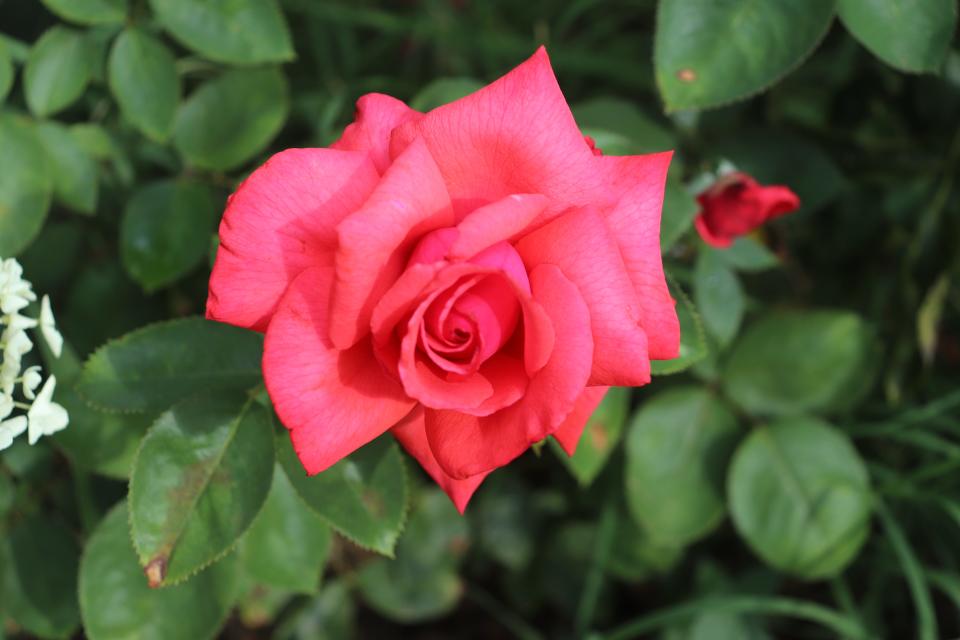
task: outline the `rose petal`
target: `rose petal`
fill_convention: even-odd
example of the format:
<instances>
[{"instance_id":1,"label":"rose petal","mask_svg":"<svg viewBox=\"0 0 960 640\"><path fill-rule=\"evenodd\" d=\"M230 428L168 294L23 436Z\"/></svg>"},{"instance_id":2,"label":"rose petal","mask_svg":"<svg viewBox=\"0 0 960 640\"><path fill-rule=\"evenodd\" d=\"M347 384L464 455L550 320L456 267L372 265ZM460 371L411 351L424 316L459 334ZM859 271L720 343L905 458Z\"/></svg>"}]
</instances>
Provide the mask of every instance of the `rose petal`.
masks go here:
<instances>
[{"instance_id":1,"label":"rose petal","mask_svg":"<svg viewBox=\"0 0 960 640\"><path fill-rule=\"evenodd\" d=\"M567 278L575 284L589 308L594 347L590 385L606 385L639 386L649 382L650 374L646 335L640 324L641 313L639 301L613 238L603 219L595 209L585 208L566 213L517 242L517 249L529 269L542 264L557 265Z\"/></svg>"},{"instance_id":2,"label":"rose petal","mask_svg":"<svg viewBox=\"0 0 960 640\"><path fill-rule=\"evenodd\" d=\"M293 282L281 301L266 334L263 362L264 379L278 416L291 433L294 449L309 474L319 473L389 429L415 406L415 402L406 397L398 383L386 375L372 354L369 341L364 341L345 351L338 351L327 338L328 301L333 281L333 270L328 267L315 267L306 270Z\"/></svg>"},{"instance_id":3,"label":"rose petal","mask_svg":"<svg viewBox=\"0 0 960 640\"><path fill-rule=\"evenodd\" d=\"M531 380L526 392L520 401L488 417L476 417L455 411L426 409L425 414L426 435L432 451L443 471L452 477L462 479L505 465L525 451L531 443L539 441L556 430L572 410L590 375L593 347L591 335L589 310L575 285L554 265L541 265L532 270L530 277L534 299L542 305L551 319L556 333L556 343L548 363Z\"/></svg>"},{"instance_id":4,"label":"rose petal","mask_svg":"<svg viewBox=\"0 0 960 640\"><path fill-rule=\"evenodd\" d=\"M424 469L450 498L458 510L462 515L473 494L488 474L488 472L481 473L466 479L456 479L446 474L433 456L426 439L424 421L424 412L422 408L416 408L391 430L393 434L408 453L414 457Z\"/></svg>"},{"instance_id":5,"label":"rose petal","mask_svg":"<svg viewBox=\"0 0 960 640\"><path fill-rule=\"evenodd\" d=\"M421 117L420 113L411 109L403 102L388 95L374 93L361 96L357 102L354 122L346 127L340 139L332 144L331 148L335 149L366 152L381 175L385 172L391 161L389 152L390 134L393 129L403 123L416 120Z\"/></svg>"},{"instance_id":6,"label":"rose petal","mask_svg":"<svg viewBox=\"0 0 960 640\"><path fill-rule=\"evenodd\" d=\"M512 194L502 199L477 209L465 217L457 227L458 234L447 254L450 260L466 260L498 242L513 242L522 234L547 206L548 200L545 196L538 194Z\"/></svg>"},{"instance_id":7,"label":"rose petal","mask_svg":"<svg viewBox=\"0 0 960 640\"><path fill-rule=\"evenodd\" d=\"M585 426L596 409L602 401L609 388L605 386L586 387L577 400L573 410L567 417L561 425L552 435L569 456L573 456L582 435Z\"/></svg>"},{"instance_id":8,"label":"rose petal","mask_svg":"<svg viewBox=\"0 0 960 640\"><path fill-rule=\"evenodd\" d=\"M339 348L348 348L369 332L372 311L379 299L402 273L410 252L422 235L432 230L452 224L453 216L448 196L441 177L423 141L416 141L391 165L362 208L345 218L337 228L339 245L336 254L336 280L330 312L331 341Z\"/></svg>"},{"instance_id":9,"label":"rose petal","mask_svg":"<svg viewBox=\"0 0 960 640\"><path fill-rule=\"evenodd\" d=\"M230 198L220 228L220 243L209 286L206 317L239 326L263 331L288 285L306 266L332 264L336 240L335 228L340 221L364 202L379 178L374 166L364 154L326 149L291 149L276 154L247 178Z\"/></svg>"}]
</instances>

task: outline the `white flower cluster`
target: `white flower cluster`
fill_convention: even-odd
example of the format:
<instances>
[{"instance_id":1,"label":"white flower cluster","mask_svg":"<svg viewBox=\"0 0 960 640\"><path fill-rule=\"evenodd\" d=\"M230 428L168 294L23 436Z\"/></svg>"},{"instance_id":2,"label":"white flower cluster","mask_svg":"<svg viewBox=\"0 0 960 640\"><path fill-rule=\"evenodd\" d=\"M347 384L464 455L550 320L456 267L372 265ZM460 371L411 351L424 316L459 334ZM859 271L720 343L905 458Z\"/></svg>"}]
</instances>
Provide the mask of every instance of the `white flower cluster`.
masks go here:
<instances>
[{"instance_id":1,"label":"white flower cluster","mask_svg":"<svg viewBox=\"0 0 960 640\"><path fill-rule=\"evenodd\" d=\"M2 355L0 362L0 451L11 446L15 438L26 431L31 446L42 436L51 435L65 428L70 420L64 407L52 401L56 380L52 374L43 382L39 366L32 366L22 371L22 357L34 347L26 331L38 329L50 350L57 358L61 354L63 338L56 328L48 296L42 297L39 318L24 317L20 312L36 299L31 283L22 278L22 267L14 258L0 260L0 351ZM14 396L18 384L25 401L17 401ZM10 416L18 409L25 411L25 415Z\"/></svg>"}]
</instances>

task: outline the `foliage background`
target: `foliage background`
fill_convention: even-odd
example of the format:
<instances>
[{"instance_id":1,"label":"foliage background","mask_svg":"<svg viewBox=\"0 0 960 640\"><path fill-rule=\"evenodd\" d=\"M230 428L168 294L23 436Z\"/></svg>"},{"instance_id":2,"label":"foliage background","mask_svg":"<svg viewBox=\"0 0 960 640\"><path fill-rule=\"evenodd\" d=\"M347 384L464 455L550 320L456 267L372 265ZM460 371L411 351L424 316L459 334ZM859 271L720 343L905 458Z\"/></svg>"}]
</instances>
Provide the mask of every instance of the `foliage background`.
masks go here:
<instances>
[{"instance_id":1,"label":"foliage background","mask_svg":"<svg viewBox=\"0 0 960 640\"><path fill-rule=\"evenodd\" d=\"M960 199L955 188L960 153L960 56L954 46L957 6L950 0L0 0L0 256L18 256L38 291L51 294L69 344L66 356L47 365L59 378L58 399L73 417L68 431L30 448L24 441L0 454L0 637L917 638L926 640L960 635ZM639 392L616 391L597 412L573 461L555 455L553 442L490 477L464 517L385 439L310 482L297 473L284 438L276 439L277 467L269 453L277 432L264 395L239 393L221 374L228 366L243 373L242 390L259 386L259 341L254 337L194 319L164 321L202 314L214 232L227 193L274 150L329 144L351 118L353 101L364 92L386 92L428 110L494 79L530 55L540 42L549 50L563 89L585 131L609 154L676 149L662 231L666 263L685 324L681 361L658 365L661 375ZM706 248L689 226L697 207L685 187L726 158L766 182L788 184L802 196L803 208L724 251ZM141 565L162 585L148 590Z\"/></svg>"}]
</instances>

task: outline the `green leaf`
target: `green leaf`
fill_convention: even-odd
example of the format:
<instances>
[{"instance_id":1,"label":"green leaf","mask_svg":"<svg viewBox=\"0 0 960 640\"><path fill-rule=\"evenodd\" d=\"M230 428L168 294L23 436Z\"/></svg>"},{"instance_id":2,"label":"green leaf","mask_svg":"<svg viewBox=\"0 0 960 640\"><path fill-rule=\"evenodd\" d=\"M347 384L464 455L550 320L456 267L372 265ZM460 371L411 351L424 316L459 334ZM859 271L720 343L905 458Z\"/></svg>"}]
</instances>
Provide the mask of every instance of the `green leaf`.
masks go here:
<instances>
[{"instance_id":1,"label":"green leaf","mask_svg":"<svg viewBox=\"0 0 960 640\"><path fill-rule=\"evenodd\" d=\"M812 51L827 31L833 17L834 0L747 0L720 2L713 0L661 0L658 10L654 49L655 76L667 110L715 107L741 99L761 91L799 65Z\"/></svg>"},{"instance_id":2,"label":"green leaf","mask_svg":"<svg viewBox=\"0 0 960 640\"><path fill-rule=\"evenodd\" d=\"M431 82L416 94L409 102L411 108L418 111L425 112L467 96L483 87L484 83L472 78L440 78Z\"/></svg>"},{"instance_id":3,"label":"green leaf","mask_svg":"<svg viewBox=\"0 0 960 640\"><path fill-rule=\"evenodd\" d=\"M613 450L619 442L629 407L630 393L628 389L617 387L611 387L586 424L574 455L569 457L559 446L555 440L551 439L552 447L574 476L582 486L590 485L603 468Z\"/></svg>"},{"instance_id":4,"label":"green leaf","mask_svg":"<svg viewBox=\"0 0 960 640\"><path fill-rule=\"evenodd\" d=\"M287 116L288 108L287 84L281 70L273 68L251 70L231 70L199 87L181 107L176 117L174 128L174 144L190 163L201 168L226 171L235 168L263 150L280 130Z\"/></svg>"},{"instance_id":5,"label":"green leaf","mask_svg":"<svg viewBox=\"0 0 960 640\"><path fill-rule=\"evenodd\" d=\"M0 112L0 256L8 257L15 256L26 248L39 233L49 210L52 190L46 155L30 122L24 118Z\"/></svg>"},{"instance_id":6,"label":"green leaf","mask_svg":"<svg viewBox=\"0 0 960 640\"><path fill-rule=\"evenodd\" d=\"M234 601L235 564L232 557L217 564L183 584L160 589L150 589L145 580L129 537L127 505L123 502L117 505L100 523L88 542L80 567L79 586L80 604L85 634L92 640L119 640L133 638L144 640L170 640L184 638L201 640L214 637L229 611Z\"/></svg>"},{"instance_id":7,"label":"green leaf","mask_svg":"<svg viewBox=\"0 0 960 640\"><path fill-rule=\"evenodd\" d=\"M277 445L278 459L291 482L303 500L340 533L361 546L391 557L404 522L408 497L407 481L402 456L396 445L384 438L379 438L323 472L309 478L296 456L288 435L280 433Z\"/></svg>"},{"instance_id":8,"label":"green leaf","mask_svg":"<svg viewBox=\"0 0 960 640\"><path fill-rule=\"evenodd\" d=\"M631 102L611 97L602 97L579 103L572 110L578 125L591 135L595 131L599 132L603 131L615 133L631 143L630 154L640 154L667 151L676 148L677 142L672 132L646 115ZM595 137L598 146L607 153L606 147Z\"/></svg>"},{"instance_id":9,"label":"green leaf","mask_svg":"<svg viewBox=\"0 0 960 640\"><path fill-rule=\"evenodd\" d=\"M96 209L98 186L98 168L95 161L75 140L67 127L51 121L39 124L36 128L37 135L46 152L52 174L54 194L63 205L78 212L92 215Z\"/></svg>"},{"instance_id":10,"label":"green leaf","mask_svg":"<svg viewBox=\"0 0 960 640\"><path fill-rule=\"evenodd\" d=\"M271 490L261 511L240 544L239 555L248 575L258 583L279 589L308 594L316 593L319 587L321 575L330 550L332 537L329 526L302 501L282 469L277 465L274 470Z\"/></svg>"},{"instance_id":11,"label":"green leaf","mask_svg":"<svg viewBox=\"0 0 960 640\"><path fill-rule=\"evenodd\" d=\"M700 252L696 264L694 275L694 300L706 328L722 346L728 345L736 335L741 323L745 308L745 297L739 279L711 249L704 248Z\"/></svg>"},{"instance_id":12,"label":"green leaf","mask_svg":"<svg viewBox=\"0 0 960 640\"><path fill-rule=\"evenodd\" d=\"M349 587L343 580L335 580L325 585L321 593L302 609L279 626L273 637L282 640L350 640L356 637L354 622L356 606Z\"/></svg>"},{"instance_id":13,"label":"green leaf","mask_svg":"<svg viewBox=\"0 0 960 640\"><path fill-rule=\"evenodd\" d=\"M468 533L466 523L446 496L440 490L429 490L421 495L404 534L397 546L395 560L383 558L369 563L359 572L358 583L361 596L370 606L390 619L404 623L420 622L437 618L453 609L464 589L455 569L468 545Z\"/></svg>"},{"instance_id":14,"label":"green leaf","mask_svg":"<svg viewBox=\"0 0 960 640\"><path fill-rule=\"evenodd\" d=\"M681 387L662 392L646 401L634 418L627 434L625 471L627 503L633 517L654 542L666 542L674 546L682 546L705 536L720 523L724 515L723 480L727 459L735 446L739 431L738 423L728 408L710 392L698 387Z\"/></svg>"},{"instance_id":15,"label":"green leaf","mask_svg":"<svg viewBox=\"0 0 960 640\"><path fill-rule=\"evenodd\" d=\"M224 324L193 317L154 324L134 331L101 347L86 362L77 387L78 392L89 402L103 408L124 411L161 411L182 399L199 392L223 389L249 389L261 383L262 335Z\"/></svg>"},{"instance_id":16,"label":"green leaf","mask_svg":"<svg viewBox=\"0 0 960 640\"><path fill-rule=\"evenodd\" d=\"M225 392L217 394L204 393L185 400L161 415L144 440L134 464L129 493L132 539L151 586L175 584L203 569L231 549L256 518L270 490L274 457L272 423L266 410L243 394Z\"/></svg>"},{"instance_id":17,"label":"green leaf","mask_svg":"<svg viewBox=\"0 0 960 640\"><path fill-rule=\"evenodd\" d=\"M150 0L150 5L160 24L185 46L214 61L242 65L289 61L295 57L287 24L276 0Z\"/></svg>"},{"instance_id":18,"label":"green leaf","mask_svg":"<svg viewBox=\"0 0 960 640\"><path fill-rule=\"evenodd\" d=\"M838 0L837 13L846 28L868 49L883 61L901 70L911 72L938 71L943 64L957 26L957 6L955 0L926 0L922 3L909 0Z\"/></svg>"},{"instance_id":19,"label":"green leaf","mask_svg":"<svg viewBox=\"0 0 960 640\"><path fill-rule=\"evenodd\" d=\"M45 638L70 636L79 623L76 589L79 552L74 536L61 521L45 516L33 516L15 526L5 538L6 559L10 566L6 572L6 584L2 586L4 611L29 633Z\"/></svg>"},{"instance_id":20,"label":"green leaf","mask_svg":"<svg viewBox=\"0 0 960 640\"><path fill-rule=\"evenodd\" d=\"M667 375L682 372L707 357L709 353L709 349L700 316L687 295L679 287L673 279L668 277L668 282L671 294L677 301L676 309L680 327L680 343L679 356L675 359L659 361L651 361L651 374L656 375Z\"/></svg>"},{"instance_id":21,"label":"green leaf","mask_svg":"<svg viewBox=\"0 0 960 640\"><path fill-rule=\"evenodd\" d=\"M741 445L735 455L728 475L728 490L731 514L737 530L757 555L773 567L805 579L818 579L838 575L856 555L868 535L872 500L868 477L863 461L848 440L833 427L816 419L799 417L783 419L769 426L757 428Z\"/></svg>"},{"instance_id":22,"label":"green leaf","mask_svg":"<svg viewBox=\"0 0 960 640\"><path fill-rule=\"evenodd\" d=\"M537 521L539 514L529 486L506 469L491 476L484 483L484 490L478 493L465 514L472 526L473 537L479 551L510 570L511 574L518 575L530 562L536 550Z\"/></svg>"},{"instance_id":23,"label":"green leaf","mask_svg":"<svg viewBox=\"0 0 960 640\"><path fill-rule=\"evenodd\" d=\"M122 24L126 18L127 10L127 0L42 0L48 9L63 19L85 25L114 24Z\"/></svg>"},{"instance_id":24,"label":"green leaf","mask_svg":"<svg viewBox=\"0 0 960 640\"><path fill-rule=\"evenodd\" d=\"M0 41L0 104L2 104L12 86L15 74L15 71L12 59L4 44Z\"/></svg>"},{"instance_id":25,"label":"green leaf","mask_svg":"<svg viewBox=\"0 0 960 640\"><path fill-rule=\"evenodd\" d=\"M785 311L771 313L752 324L734 346L722 377L727 393L738 404L751 413L765 415L782 415L842 408L855 402L871 381L869 366L873 350L872 334L856 314L836 311Z\"/></svg>"},{"instance_id":26,"label":"green leaf","mask_svg":"<svg viewBox=\"0 0 960 640\"><path fill-rule=\"evenodd\" d=\"M180 81L176 71L174 56L161 41L143 30L132 27L121 33L114 43L109 56L108 65L109 85L125 118L151 139L160 142L166 141L171 132L181 92Z\"/></svg>"},{"instance_id":27,"label":"green leaf","mask_svg":"<svg viewBox=\"0 0 960 640\"><path fill-rule=\"evenodd\" d=\"M667 176L660 229L660 245L661 253L666 254L669 250L691 226L699 210L696 200L690 195L683 184L675 177Z\"/></svg>"},{"instance_id":28,"label":"green leaf","mask_svg":"<svg viewBox=\"0 0 960 640\"><path fill-rule=\"evenodd\" d=\"M209 237L214 232L220 213L219 201L211 189L202 183L181 179L152 182L140 187L128 200L120 230L121 256L126 271L147 291L152 291L175 282L205 261L209 248Z\"/></svg>"},{"instance_id":29,"label":"green leaf","mask_svg":"<svg viewBox=\"0 0 960 640\"><path fill-rule=\"evenodd\" d=\"M733 269L748 272L755 272L762 271L776 267L780 265L780 259L765 246L752 238L747 237L736 238L730 247L721 251L715 251L716 257Z\"/></svg>"},{"instance_id":30,"label":"green leaf","mask_svg":"<svg viewBox=\"0 0 960 640\"><path fill-rule=\"evenodd\" d=\"M93 69L93 58L91 48L83 32L56 25L44 33L36 42L30 52L24 71L24 88L27 105L35 116L44 117L51 115L70 105L82 95L91 77Z\"/></svg>"},{"instance_id":31,"label":"green leaf","mask_svg":"<svg viewBox=\"0 0 960 640\"><path fill-rule=\"evenodd\" d=\"M620 513L617 518L613 541L604 568L611 575L629 582L638 582L669 572L683 556L684 547L671 541L656 541L646 532L639 527L633 518L626 513Z\"/></svg>"}]
</instances>

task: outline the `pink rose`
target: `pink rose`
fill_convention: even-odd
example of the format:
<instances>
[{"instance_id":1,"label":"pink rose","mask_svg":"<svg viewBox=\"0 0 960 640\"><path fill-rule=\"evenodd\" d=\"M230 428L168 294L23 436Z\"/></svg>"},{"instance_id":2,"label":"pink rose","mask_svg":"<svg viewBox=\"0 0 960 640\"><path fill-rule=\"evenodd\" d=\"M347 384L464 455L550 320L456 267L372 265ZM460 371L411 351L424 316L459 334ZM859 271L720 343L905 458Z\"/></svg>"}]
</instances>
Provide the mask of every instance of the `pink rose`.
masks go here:
<instances>
[{"instance_id":1,"label":"pink rose","mask_svg":"<svg viewBox=\"0 0 960 640\"><path fill-rule=\"evenodd\" d=\"M230 198L220 229L221 242L211 280L207 317L266 333L263 369L268 392L308 474L319 473L389 429L462 510L484 477L550 434L572 455L586 419L610 385L640 386L650 381L650 359L671 359L679 354L679 324L663 275L659 246L659 220L670 153L625 157L597 156L577 127L542 48L533 57L496 82L456 102L423 114L386 95L370 94L359 99L356 120L330 148L285 150L255 171Z\"/></svg>"},{"instance_id":2,"label":"pink rose","mask_svg":"<svg viewBox=\"0 0 960 640\"><path fill-rule=\"evenodd\" d=\"M721 177L716 183L697 197L701 211L694 221L699 234L706 243L718 248L728 248L736 237L746 234L770 220L800 208L799 197L787 187L778 185L764 186L757 183L755 179L745 173L735 172Z\"/></svg>"}]
</instances>

